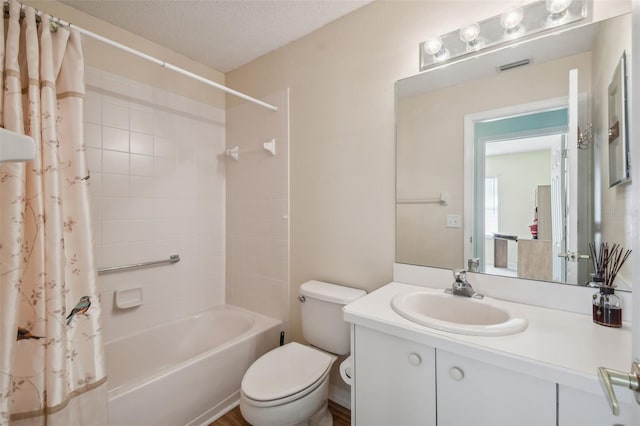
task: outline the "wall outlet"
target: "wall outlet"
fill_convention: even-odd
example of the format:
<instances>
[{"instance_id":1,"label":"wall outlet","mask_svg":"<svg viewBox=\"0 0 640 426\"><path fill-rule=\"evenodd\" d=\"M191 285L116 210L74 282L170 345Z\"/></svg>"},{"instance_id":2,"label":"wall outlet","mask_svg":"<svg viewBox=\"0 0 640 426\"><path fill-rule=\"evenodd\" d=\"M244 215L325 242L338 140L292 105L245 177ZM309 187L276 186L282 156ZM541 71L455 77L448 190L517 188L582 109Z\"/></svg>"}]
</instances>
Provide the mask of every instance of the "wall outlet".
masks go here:
<instances>
[{"instance_id":1,"label":"wall outlet","mask_svg":"<svg viewBox=\"0 0 640 426\"><path fill-rule=\"evenodd\" d=\"M453 214L451 214L446 216L446 227L449 228L461 228L461 215Z\"/></svg>"}]
</instances>

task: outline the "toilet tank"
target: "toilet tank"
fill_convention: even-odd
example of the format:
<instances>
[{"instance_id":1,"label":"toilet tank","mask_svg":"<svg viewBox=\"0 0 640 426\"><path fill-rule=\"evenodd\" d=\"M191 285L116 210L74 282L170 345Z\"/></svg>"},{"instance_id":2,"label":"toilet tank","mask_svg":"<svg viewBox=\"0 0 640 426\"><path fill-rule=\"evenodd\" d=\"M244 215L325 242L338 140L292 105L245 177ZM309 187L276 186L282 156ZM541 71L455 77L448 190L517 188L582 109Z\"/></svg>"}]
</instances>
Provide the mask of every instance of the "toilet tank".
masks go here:
<instances>
[{"instance_id":1,"label":"toilet tank","mask_svg":"<svg viewBox=\"0 0 640 426\"><path fill-rule=\"evenodd\" d=\"M350 353L350 331L349 324L343 320L343 306L365 295L365 291L319 281L307 281L301 285L299 290L301 306L303 337L313 346L338 355L344 355Z\"/></svg>"}]
</instances>

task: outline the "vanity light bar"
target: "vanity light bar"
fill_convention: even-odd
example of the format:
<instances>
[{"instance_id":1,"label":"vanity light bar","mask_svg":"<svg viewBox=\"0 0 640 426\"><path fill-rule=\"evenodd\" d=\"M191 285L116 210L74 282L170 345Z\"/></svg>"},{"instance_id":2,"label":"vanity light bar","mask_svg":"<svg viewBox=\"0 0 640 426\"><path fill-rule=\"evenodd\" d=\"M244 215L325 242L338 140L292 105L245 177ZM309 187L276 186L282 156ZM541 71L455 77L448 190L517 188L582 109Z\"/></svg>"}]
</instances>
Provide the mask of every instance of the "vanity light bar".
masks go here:
<instances>
[{"instance_id":1,"label":"vanity light bar","mask_svg":"<svg viewBox=\"0 0 640 426\"><path fill-rule=\"evenodd\" d=\"M519 8L508 10L501 14L467 26L443 35L429 37L420 44L420 72L476 52L509 45L551 29L555 29L575 23L587 17L587 0L541 0L526 4Z\"/></svg>"}]
</instances>

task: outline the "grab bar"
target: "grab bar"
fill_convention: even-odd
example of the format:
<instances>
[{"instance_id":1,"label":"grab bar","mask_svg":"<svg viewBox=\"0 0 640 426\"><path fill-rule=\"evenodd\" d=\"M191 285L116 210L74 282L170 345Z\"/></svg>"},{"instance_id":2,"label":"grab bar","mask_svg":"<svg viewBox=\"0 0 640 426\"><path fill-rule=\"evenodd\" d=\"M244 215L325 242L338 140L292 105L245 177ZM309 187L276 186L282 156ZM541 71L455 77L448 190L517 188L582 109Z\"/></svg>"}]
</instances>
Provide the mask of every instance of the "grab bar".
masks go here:
<instances>
[{"instance_id":1,"label":"grab bar","mask_svg":"<svg viewBox=\"0 0 640 426\"><path fill-rule=\"evenodd\" d=\"M177 255L171 255L168 259L156 261L152 261L139 263L120 266L110 267L98 269L98 275L111 272L113 272L134 269L163 264L172 264L176 263L180 261L180 256L176 254Z\"/></svg>"}]
</instances>

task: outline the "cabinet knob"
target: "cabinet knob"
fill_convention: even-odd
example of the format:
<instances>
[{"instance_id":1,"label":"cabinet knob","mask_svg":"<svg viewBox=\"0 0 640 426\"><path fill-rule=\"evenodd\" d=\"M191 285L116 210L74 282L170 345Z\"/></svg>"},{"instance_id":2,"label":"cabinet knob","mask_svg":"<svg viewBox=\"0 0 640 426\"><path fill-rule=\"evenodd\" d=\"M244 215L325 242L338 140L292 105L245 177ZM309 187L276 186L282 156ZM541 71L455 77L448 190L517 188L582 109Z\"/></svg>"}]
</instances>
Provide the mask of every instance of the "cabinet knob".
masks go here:
<instances>
[{"instance_id":1,"label":"cabinet knob","mask_svg":"<svg viewBox=\"0 0 640 426\"><path fill-rule=\"evenodd\" d=\"M458 367L452 367L449 372L452 379L456 381L460 381L464 379L464 374L463 370Z\"/></svg>"},{"instance_id":2,"label":"cabinet knob","mask_svg":"<svg viewBox=\"0 0 640 426\"><path fill-rule=\"evenodd\" d=\"M411 353L410 355L409 353L408 359L409 363L413 366L418 366L420 365L422 361L420 355L419 355L416 353Z\"/></svg>"}]
</instances>

